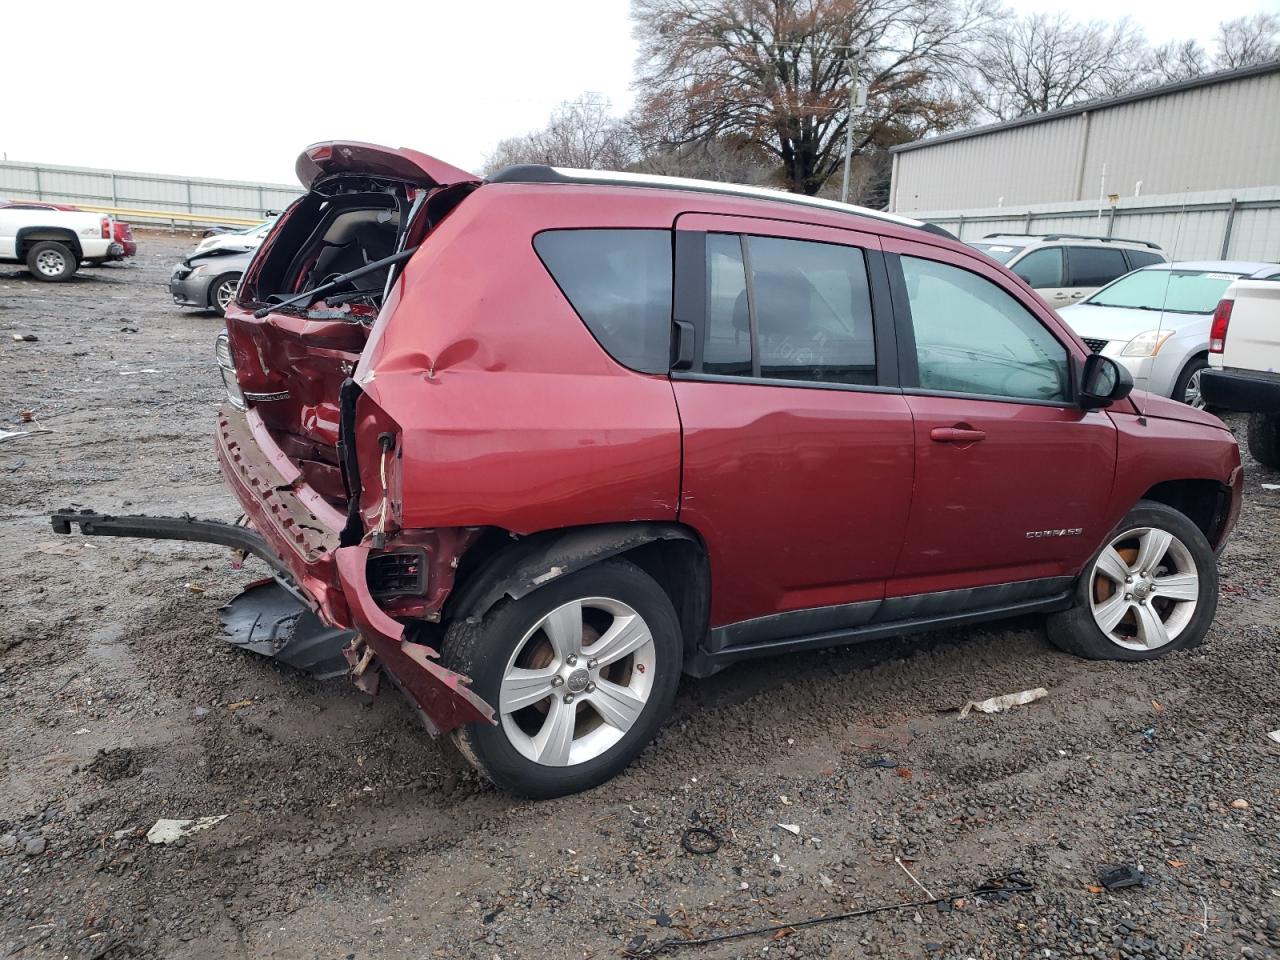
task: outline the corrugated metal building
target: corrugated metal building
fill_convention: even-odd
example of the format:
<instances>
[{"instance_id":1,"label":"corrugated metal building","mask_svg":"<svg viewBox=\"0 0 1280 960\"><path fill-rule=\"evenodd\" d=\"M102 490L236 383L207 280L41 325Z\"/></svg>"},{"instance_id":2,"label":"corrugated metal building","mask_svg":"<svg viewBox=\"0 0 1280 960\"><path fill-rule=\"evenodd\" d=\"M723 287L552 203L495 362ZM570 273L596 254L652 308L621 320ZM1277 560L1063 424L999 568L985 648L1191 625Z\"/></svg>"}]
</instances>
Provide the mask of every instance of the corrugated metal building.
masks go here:
<instances>
[{"instance_id":1,"label":"corrugated metal building","mask_svg":"<svg viewBox=\"0 0 1280 960\"><path fill-rule=\"evenodd\" d=\"M1116 194L1119 198L1256 187L1280 187L1280 60L1039 114L895 147L889 209L904 214L1095 200Z\"/></svg>"}]
</instances>

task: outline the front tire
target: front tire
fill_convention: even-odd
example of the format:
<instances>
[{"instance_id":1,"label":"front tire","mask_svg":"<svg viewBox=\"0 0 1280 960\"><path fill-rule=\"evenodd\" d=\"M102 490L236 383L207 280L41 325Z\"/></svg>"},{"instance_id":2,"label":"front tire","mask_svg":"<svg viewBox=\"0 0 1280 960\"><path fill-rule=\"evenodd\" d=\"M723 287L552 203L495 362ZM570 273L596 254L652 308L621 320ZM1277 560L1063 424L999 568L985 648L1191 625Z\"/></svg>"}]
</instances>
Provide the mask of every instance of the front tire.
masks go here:
<instances>
[{"instance_id":1,"label":"front tire","mask_svg":"<svg viewBox=\"0 0 1280 960\"><path fill-rule=\"evenodd\" d=\"M36 279L47 282L66 282L77 272L79 262L72 250L65 244L55 241L41 241L32 245L26 256L26 263L29 271Z\"/></svg>"},{"instance_id":2,"label":"front tire","mask_svg":"<svg viewBox=\"0 0 1280 960\"><path fill-rule=\"evenodd\" d=\"M1203 396L1201 388L1201 378L1204 371L1210 367L1206 355L1198 355L1189 361L1180 374L1174 386L1172 398L1197 409L1204 409L1206 405Z\"/></svg>"},{"instance_id":3,"label":"front tire","mask_svg":"<svg viewBox=\"0 0 1280 960\"><path fill-rule=\"evenodd\" d=\"M472 677L474 691L496 709L498 724L469 724L452 734L462 755L497 786L539 800L592 788L621 772L657 732L670 709L681 672L683 646L678 618L668 596L652 578L626 560L609 560L566 576L520 599L500 604L477 625L459 621L449 628L442 656L448 668Z\"/></svg>"},{"instance_id":4,"label":"front tire","mask_svg":"<svg viewBox=\"0 0 1280 960\"><path fill-rule=\"evenodd\" d=\"M1280 469L1280 413L1251 413L1249 417L1247 428L1247 443L1250 454L1260 465L1272 469Z\"/></svg>"},{"instance_id":5,"label":"front tire","mask_svg":"<svg viewBox=\"0 0 1280 960\"><path fill-rule=\"evenodd\" d=\"M1086 566L1076 586L1074 607L1051 616L1047 623L1048 638L1061 649L1089 659L1148 660L1200 644L1213 620L1219 596L1216 558L1203 532L1182 513L1155 501L1141 501L1108 536L1103 546Z\"/></svg>"},{"instance_id":6,"label":"front tire","mask_svg":"<svg viewBox=\"0 0 1280 960\"><path fill-rule=\"evenodd\" d=\"M236 294L241 274L226 274L216 278L210 285L208 297L210 308L222 315L233 300Z\"/></svg>"}]
</instances>

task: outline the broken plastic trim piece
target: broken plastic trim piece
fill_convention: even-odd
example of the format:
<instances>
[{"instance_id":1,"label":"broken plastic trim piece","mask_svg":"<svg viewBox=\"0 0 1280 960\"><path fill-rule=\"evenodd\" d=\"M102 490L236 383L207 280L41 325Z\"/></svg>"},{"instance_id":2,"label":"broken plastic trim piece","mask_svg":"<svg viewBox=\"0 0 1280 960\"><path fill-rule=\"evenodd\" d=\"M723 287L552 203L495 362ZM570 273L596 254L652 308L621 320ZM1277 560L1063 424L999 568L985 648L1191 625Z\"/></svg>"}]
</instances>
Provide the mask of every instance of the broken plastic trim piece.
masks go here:
<instances>
[{"instance_id":1,"label":"broken plastic trim piece","mask_svg":"<svg viewBox=\"0 0 1280 960\"><path fill-rule=\"evenodd\" d=\"M74 525L78 525L83 535L206 542L242 550L260 558L277 571L289 575L288 569L262 536L252 529L218 521L198 520L187 515L180 517L159 517L140 515L120 517L83 510L64 508L49 516L54 533L69 535Z\"/></svg>"},{"instance_id":2,"label":"broken plastic trim piece","mask_svg":"<svg viewBox=\"0 0 1280 960\"><path fill-rule=\"evenodd\" d=\"M420 709L431 733L438 736L466 723L476 721L496 723L494 711L486 702L469 689L470 679L439 665L439 653L433 647L406 641L404 627L379 607L372 597L366 578L366 570L370 548L366 546L345 546L334 552L339 577L353 626L365 642Z\"/></svg>"}]
</instances>

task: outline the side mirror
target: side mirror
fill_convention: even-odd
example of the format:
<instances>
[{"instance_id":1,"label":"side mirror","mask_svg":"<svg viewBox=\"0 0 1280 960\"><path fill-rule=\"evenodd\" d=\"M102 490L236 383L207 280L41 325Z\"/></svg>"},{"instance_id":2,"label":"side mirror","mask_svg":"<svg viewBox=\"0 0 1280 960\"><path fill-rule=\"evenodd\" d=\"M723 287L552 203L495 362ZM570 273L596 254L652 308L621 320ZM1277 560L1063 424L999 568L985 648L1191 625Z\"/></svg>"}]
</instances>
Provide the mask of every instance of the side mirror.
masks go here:
<instances>
[{"instance_id":1,"label":"side mirror","mask_svg":"<svg viewBox=\"0 0 1280 960\"><path fill-rule=\"evenodd\" d=\"M1128 370L1111 358L1098 354L1091 354L1085 362L1080 381L1078 400L1080 407L1086 410L1104 408L1128 396L1133 388L1133 378Z\"/></svg>"}]
</instances>

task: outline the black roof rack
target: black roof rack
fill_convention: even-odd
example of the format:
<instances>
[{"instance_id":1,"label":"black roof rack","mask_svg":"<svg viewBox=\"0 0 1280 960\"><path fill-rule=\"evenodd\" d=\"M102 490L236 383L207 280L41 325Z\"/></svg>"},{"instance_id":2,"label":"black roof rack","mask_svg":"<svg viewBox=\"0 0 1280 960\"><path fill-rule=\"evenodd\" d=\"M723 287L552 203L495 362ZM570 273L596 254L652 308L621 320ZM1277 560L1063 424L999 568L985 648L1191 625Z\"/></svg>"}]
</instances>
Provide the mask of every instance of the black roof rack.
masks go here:
<instances>
[{"instance_id":1,"label":"black roof rack","mask_svg":"<svg viewBox=\"0 0 1280 960\"><path fill-rule=\"evenodd\" d=\"M959 239L937 224L924 223L902 216L830 200L756 187L710 181L642 175L622 172L569 170L541 164L519 164L504 168L486 179L486 183L545 183L642 187L744 197L792 204L875 219L921 230L953 240Z\"/></svg>"},{"instance_id":2,"label":"black roof rack","mask_svg":"<svg viewBox=\"0 0 1280 960\"><path fill-rule=\"evenodd\" d=\"M1076 239L1109 242L1119 242L1139 244L1154 250L1162 250L1162 246L1150 241L1128 238L1064 233L1038 234L1019 234L998 232L985 235L982 239L986 240L999 237L1033 237L1045 240Z\"/></svg>"}]
</instances>

